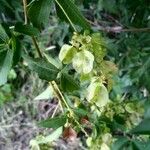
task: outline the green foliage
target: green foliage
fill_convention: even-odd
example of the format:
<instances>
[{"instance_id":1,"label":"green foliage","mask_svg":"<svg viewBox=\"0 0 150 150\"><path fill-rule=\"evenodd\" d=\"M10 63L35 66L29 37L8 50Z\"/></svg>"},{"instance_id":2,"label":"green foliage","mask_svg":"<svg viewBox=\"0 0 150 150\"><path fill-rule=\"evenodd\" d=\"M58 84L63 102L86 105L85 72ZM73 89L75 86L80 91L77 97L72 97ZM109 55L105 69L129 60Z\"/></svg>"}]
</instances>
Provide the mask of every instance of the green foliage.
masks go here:
<instances>
[{"instance_id":1,"label":"green foliage","mask_svg":"<svg viewBox=\"0 0 150 150\"><path fill-rule=\"evenodd\" d=\"M149 136L150 132L150 119L144 119L141 123L132 130L131 129L131 133L136 134L146 134L144 135L148 134Z\"/></svg>"},{"instance_id":2,"label":"green foliage","mask_svg":"<svg viewBox=\"0 0 150 150\"><path fill-rule=\"evenodd\" d=\"M8 42L9 38L5 31L5 30L1 24L0 25L0 34L1 32L0 36L0 40L2 40L2 42Z\"/></svg>"},{"instance_id":3,"label":"green foliage","mask_svg":"<svg viewBox=\"0 0 150 150\"><path fill-rule=\"evenodd\" d=\"M130 140L124 137L123 138L119 138L112 146L112 150L119 150L123 149L123 147L127 145L129 141Z\"/></svg>"},{"instance_id":4,"label":"green foliage","mask_svg":"<svg viewBox=\"0 0 150 150\"><path fill-rule=\"evenodd\" d=\"M52 118L45 120L42 121L38 123L38 125L43 127L56 129L60 127L65 125L67 117L66 119L66 116L62 115L64 116L60 116L58 117Z\"/></svg>"},{"instance_id":5,"label":"green foliage","mask_svg":"<svg viewBox=\"0 0 150 150\"><path fill-rule=\"evenodd\" d=\"M33 3L32 1L28 7L28 15L31 21L35 27L41 28L41 27L46 25L48 22L50 12L50 8L51 2L53 0L34 0Z\"/></svg>"},{"instance_id":6,"label":"green foliage","mask_svg":"<svg viewBox=\"0 0 150 150\"><path fill-rule=\"evenodd\" d=\"M30 25L24 25L21 23L16 23L15 27L15 31L17 32L31 36L35 36L39 35L40 32L39 31L37 28L33 27Z\"/></svg>"},{"instance_id":7,"label":"green foliage","mask_svg":"<svg viewBox=\"0 0 150 150\"><path fill-rule=\"evenodd\" d=\"M6 54L2 55L4 54L0 55L3 56L0 60L0 86L6 83L7 81L7 77L12 65L13 56L13 52L10 48L7 52L1 52Z\"/></svg>"},{"instance_id":8,"label":"green foliage","mask_svg":"<svg viewBox=\"0 0 150 150\"><path fill-rule=\"evenodd\" d=\"M74 24L77 25L81 26L84 30L86 29L90 29L90 27L88 23L85 19L81 14L77 7L72 1L73 0L55 0L56 4L57 13L59 17L63 20L67 20L71 25L74 29L75 28L74 25Z\"/></svg>"},{"instance_id":9,"label":"green foliage","mask_svg":"<svg viewBox=\"0 0 150 150\"><path fill-rule=\"evenodd\" d=\"M61 76L61 80L60 78L61 84L60 82L62 90L65 92L72 92L76 90L79 90L79 86L80 87L78 82L74 79L72 78L74 77L65 73L62 73Z\"/></svg>"},{"instance_id":10,"label":"green foliage","mask_svg":"<svg viewBox=\"0 0 150 150\"><path fill-rule=\"evenodd\" d=\"M49 63L46 61L42 59L38 59L37 57L37 59L33 59L29 57L25 56L24 57L30 68L32 70L36 72L37 72L37 73L41 79L46 79L44 80L50 81L55 80L57 77L57 75L59 71L54 65Z\"/></svg>"}]
</instances>

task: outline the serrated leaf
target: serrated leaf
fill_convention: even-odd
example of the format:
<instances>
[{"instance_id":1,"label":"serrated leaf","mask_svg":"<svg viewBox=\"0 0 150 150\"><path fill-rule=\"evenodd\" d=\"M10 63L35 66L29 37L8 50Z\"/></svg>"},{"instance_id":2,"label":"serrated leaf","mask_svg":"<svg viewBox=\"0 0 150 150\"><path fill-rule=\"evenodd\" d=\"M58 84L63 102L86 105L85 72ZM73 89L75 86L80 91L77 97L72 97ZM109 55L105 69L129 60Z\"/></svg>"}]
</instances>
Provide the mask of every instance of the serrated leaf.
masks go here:
<instances>
[{"instance_id":1,"label":"serrated leaf","mask_svg":"<svg viewBox=\"0 0 150 150\"><path fill-rule=\"evenodd\" d=\"M5 51L1 53L0 54L0 59L1 57L0 62L0 86L6 83L7 81L7 77L12 65L13 55L13 51L9 49L6 53Z\"/></svg>"},{"instance_id":2,"label":"serrated leaf","mask_svg":"<svg viewBox=\"0 0 150 150\"><path fill-rule=\"evenodd\" d=\"M35 59L33 59L27 56L23 56L26 61L28 64L30 69L34 71L38 74L41 79L46 79L44 80L50 81L55 80L57 77L57 75L59 71L55 66L48 62L43 59L39 58Z\"/></svg>"},{"instance_id":3,"label":"serrated leaf","mask_svg":"<svg viewBox=\"0 0 150 150\"><path fill-rule=\"evenodd\" d=\"M79 85L77 82L77 81L74 80L72 76L65 73L62 73L61 78L61 87L64 92L72 92L79 89L80 86Z\"/></svg>"},{"instance_id":4,"label":"serrated leaf","mask_svg":"<svg viewBox=\"0 0 150 150\"><path fill-rule=\"evenodd\" d=\"M137 140L136 140L132 141L132 143L133 149L138 150L143 150L145 147L145 143L142 142Z\"/></svg>"},{"instance_id":5,"label":"serrated leaf","mask_svg":"<svg viewBox=\"0 0 150 150\"><path fill-rule=\"evenodd\" d=\"M150 135L150 119L144 119L140 124L133 129L131 131L132 134L137 134Z\"/></svg>"},{"instance_id":6,"label":"serrated leaf","mask_svg":"<svg viewBox=\"0 0 150 150\"><path fill-rule=\"evenodd\" d=\"M7 34L5 31L5 30L1 24L0 25L0 40L4 41L2 42L6 42L10 39L9 38Z\"/></svg>"},{"instance_id":7,"label":"serrated leaf","mask_svg":"<svg viewBox=\"0 0 150 150\"><path fill-rule=\"evenodd\" d=\"M57 13L60 18L61 19L66 21L66 20L73 26L74 26L73 24L81 26L84 29L90 29L90 27L88 23L84 17L82 15L75 4L70 0L55 0L56 3Z\"/></svg>"},{"instance_id":8,"label":"serrated leaf","mask_svg":"<svg viewBox=\"0 0 150 150\"><path fill-rule=\"evenodd\" d=\"M111 150L122 150L123 148L129 141L128 139L123 137L124 138L120 138L115 142L114 142L111 148Z\"/></svg>"},{"instance_id":9,"label":"serrated leaf","mask_svg":"<svg viewBox=\"0 0 150 150\"><path fill-rule=\"evenodd\" d=\"M28 15L31 22L32 22L35 27L41 28L41 27L46 25L48 22L49 17L50 13L50 8L52 0L35 0L31 3L30 4L28 10Z\"/></svg>"},{"instance_id":10,"label":"serrated leaf","mask_svg":"<svg viewBox=\"0 0 150 150\"><path fill-rule=\"evenodd\" d=\"M42 127L49 128L57 129L58 128L65 125L66 121L66 116L60 116L58 117L52 118L39 122L38 125Z\"/></svg>"},{"instance_id":11,"label":"serrated leaf","mask_svg":"<svg viewBox=\"0 0 150 150\"><path fill-rule=\"evenodd\" d=\"M25 25L21 23L16 23L15 27L15 31L16 31L23 34L31 36L36 36L40 34L39 30L36 28L30 25Z\"/></svg>"}]
</instances>

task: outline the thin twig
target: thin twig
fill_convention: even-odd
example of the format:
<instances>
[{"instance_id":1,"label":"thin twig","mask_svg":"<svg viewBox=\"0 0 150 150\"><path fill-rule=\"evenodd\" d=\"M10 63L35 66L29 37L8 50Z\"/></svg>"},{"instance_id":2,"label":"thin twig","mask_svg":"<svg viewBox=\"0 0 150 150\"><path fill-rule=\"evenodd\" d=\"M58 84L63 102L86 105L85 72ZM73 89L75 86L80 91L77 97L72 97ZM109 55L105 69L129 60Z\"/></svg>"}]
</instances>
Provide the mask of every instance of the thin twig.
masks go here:
<instances>
[{"instance_id":1,"label":"thin twig","mask_svg":"<svg viewBox=\"0 0 150 150\"><path fill-rule=\"evenodd\" d=\"M150 28L135 28L123 29L122 26L109 27L105 27L101 26L98 24L89 20L87 20L90 24L98 28L98 30L108 32L120 33L123 32L150 32Z\"/></svg>"},{"instance_id":2,"label":"thin twig","mask_svg":"<svg viewBox=\"0 0 150 150\"><path fill-rule=\"evenodd\" d=\"M64 103L68 110L70 114L70 115L75 122L86 136L88 137L88 134L87 133L79 122L76 120L75 115L71 108L70 107L67 103L63 95L59 89L55 81L53 81L52 80L51 85L53 88L57 96L61 103L61 101Z\"/></svg>"},{"instance_id":3,"label":"thin twig","mask_svg":"<svg viewBox=\"0 0 150 150\"><path fill-rule=\"evenodd\" d=\"M36 40L35 36L32 36L32 40L35 47L37 51L40 58L42 58L42 54ZM27 17L27 0L23 0L24 14L25 24L29 23L28 22Z\"/></svg>"}]
</instances>

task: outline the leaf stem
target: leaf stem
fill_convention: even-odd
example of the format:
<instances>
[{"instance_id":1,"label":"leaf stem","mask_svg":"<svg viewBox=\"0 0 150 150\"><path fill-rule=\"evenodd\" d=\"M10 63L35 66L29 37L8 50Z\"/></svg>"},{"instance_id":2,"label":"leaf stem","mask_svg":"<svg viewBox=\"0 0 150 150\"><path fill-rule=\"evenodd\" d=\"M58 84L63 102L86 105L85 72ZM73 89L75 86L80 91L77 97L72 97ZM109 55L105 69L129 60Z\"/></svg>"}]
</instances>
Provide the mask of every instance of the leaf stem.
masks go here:
<instances>
[{"instance_id":1,"label":"leaf stem","mask_svg":"<svg viewBox=\"0 0 150 150\"><path fill-rule=\"evenodd\" d=\"M55 81L53 81L49 84L51 84L59 100L62 100L65 105L67 108L70 114L70 115L75 122L86 136L88 137L88 134L87 133L79 122L76 120L75 115L71 108L70 107L67 103L63 95L59 89Z\"/></svg>"},{"instance_id":2,"label":"leaf stem","mask_svg":"<svg viewBox=\"0 0 150 150\"><path fill-rule=\"evenodd\" d=\"M37 51L40 58L42 58L43 57L40 49L37 43L37 41L35 37L33 36L32 35L32 40L35 47Z\"/></svg>"},{"instance_id":3,"label":"leaf stem","mask_svg":"<svg viewBox=\"0 0 150 150\"><path fill-rule=\"evenodd\" d=\"M56 2L59 6L67 18L73 28L76 33L77 31L73 23L63 8L60 3L56 0L55 0Z\"/></svg>"},{"instance_id":4,"label":"leaf stem","mask_svg":"<svg viewBox=\"0 0 150 150\"><path fill-rule=\"evenodd\" d=\"M35 47L37 51L40 58L42 58L42 54L36 40L35 36L32 36L32 40ZM24 16L25 22L26 25L28 23L27 16L27 0L23 0Z\"/></svg>"}]
</instances>

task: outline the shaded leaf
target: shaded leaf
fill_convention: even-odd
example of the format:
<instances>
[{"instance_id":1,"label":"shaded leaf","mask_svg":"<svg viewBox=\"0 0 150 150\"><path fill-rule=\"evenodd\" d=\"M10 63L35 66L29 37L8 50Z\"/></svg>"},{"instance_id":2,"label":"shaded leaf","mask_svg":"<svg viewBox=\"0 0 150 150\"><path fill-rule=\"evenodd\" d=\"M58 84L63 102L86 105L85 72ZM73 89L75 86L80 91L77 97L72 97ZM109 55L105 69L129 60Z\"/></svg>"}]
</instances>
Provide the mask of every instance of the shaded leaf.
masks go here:
<instances>
[{"instance_id":1,"label":"shaded leaf","mask_svg":"<svg viewBox=\"0 0 150 150\"><path fill-rule=\"evenodd\" d=\"M87 116L88 112L87 110L79 108L74 108L73 110L75 113L76 114L80 117L82 117Z\"/></svg>"},{"instance_id":2,"label":"shaded leaf","mask_svg":"<svg viewBox=\"0 0 150 150\"><path fill-rule=\"evenodd\" d=\"M123 137L124 138L120 138L115 142L114 142L111 149L114 150L122 150L123 148L129 141L127 138Z\"/></svg>"},{"instance_id":3,"label":"shaded leaf","mask_svg":"<svg viewBox=\"0 0 150 150\"><path fill-rule=\"evenodd\" d=\"M62 73L61 78L61 87L64 92L71 92L79 89L80 86L79 85L77 82L77 80L76 82L72 76L65 73Z\"/></svg>"},{"instance_id":4,"label":"shaded leaf","mask_svg":"<svg viewBox=\"0 0 150 150\"><path fill-rule=\"evenodd\" d=\"M22 46L21 48L21 43L19 39L17 37L13 36L11 40L12 44L12 48L14 52L13 59L13 65L15 66L19 61L21 57L21 50Z\"/></svg>"},{"instance_id":5,"label":"shaded leaf","mask_svg":"<svg viewBox=\"0 0 150 150\"><path fill-rule=\"evenodd\" d=\"M64 125L66 122L66 116L61 116L53 118L52 118L39 122L38 125L42 127L51 128L56 129L62 126L64 126Z\"/></svg>"},{"instance_id":6,"label":"shaded leaf","mask_svg":"<svg viewBox=\"0 0 150 150\"><path fill-rule=\"evenodd\" d=\"M140 141L136 140L134 140L133 142L132 140L132 145L134 150L143 150L145 148L145 144Z\"/></svg>"},{"instance_id":7,"label":"shaded leaf","mask_svg":"<svg viewBox=\"0 0 150 150\"><path fill-rule=\"evenodd\" d=\"M37 74L38 72L38 74L41 79L46 79L44 80L50 81L55 80L57 77L57 75L59 71L55 66L48 62L43 59L38 59L40 58L35 59L29 58L31 57L23 56L26 61L28 64L30 69L36 72Z\"/></svg>"},{"instance_id":8,"label":"shaded leaf","mask_svg":"<svg viewBox=\"0 0 150 150\"><path fill-rule=\"evenodd\" d=\"M31 36L36 36L40 34L39 30L36 28L30 25L25 25L21 23L16 23L15 27L15 31L16 31L23 34Z\"/></svg>"},{"instance_id":9,"label":"shaded leaf","mask_svg":"<svg viewBox=\"0 0 150 150\"><path fill-rule=\"evenodd\" d=\"M48 22L50 11L51 1L53 0L35 0L31 3L30 4L28 10L28 15L30 19L30 20L33 24L36 27L41 28L41 27L46 25Z\"/></svg>"},{"instance_id":10,"label":"shaded leaf","mask_svg":"<svg viewBox=\"0 0 150 150\"><path fill-rule=\"evenodd\" d=\"M133 129L131 131L132 134L140 134L149 135L150 133L150 119L144 119L140 124Z\"/></svg>"},{"instance_id":11,"label":"shaded leaf","mask_svg":"<svg viewBox=\"0 0 150 150\"><path fill-rule=\"evenodd\" d=\"M82 15L75 4L70 0L55 0L56 3L57 13L60 18L61 19L66 21L67 20L73 27L73 24L79 25L80 26L84 29L90 29L90 27L88 23Z\"/></svg>"},{"instance_id":12,"label":"shaded leaf","mask_svg":"<svg viewBox=\"0 0 150 150\"><path fill-rule=\"evenodd\" d=\"M5 30L1 24L0 25L0 40L4 41L2 42L6 42L10 39L9 38L7 34L5 31Z\"/></svg>"}]
</instances>

